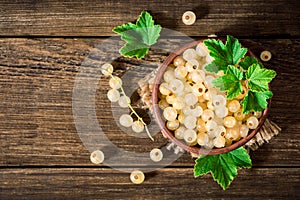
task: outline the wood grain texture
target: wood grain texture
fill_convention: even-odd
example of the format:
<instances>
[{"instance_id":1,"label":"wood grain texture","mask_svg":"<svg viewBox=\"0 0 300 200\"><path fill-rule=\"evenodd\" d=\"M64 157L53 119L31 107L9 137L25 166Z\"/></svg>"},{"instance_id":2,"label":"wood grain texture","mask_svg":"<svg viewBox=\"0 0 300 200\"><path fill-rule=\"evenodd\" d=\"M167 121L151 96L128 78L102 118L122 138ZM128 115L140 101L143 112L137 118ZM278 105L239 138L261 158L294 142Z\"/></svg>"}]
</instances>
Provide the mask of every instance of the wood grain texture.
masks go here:
<instances>
[{"instance_id":1,"label":"wood grain texture","mask_svg":"<svg viewBox=\"0 0 300 200\"><path fill-rule=\"evenodd\" d=\"M112 28L127 22L136 20L142 10L146 10L150 11L156 22L166 28L173 29L184 33L188 35L201 36L206 36L213 33L220 35L231 34L237 36L288 35L299 36L299 1L289 0L272 0L268 1L252 0L231 0L227 1L215 0L195 0L191 1L183 0L179 1L175 0L166 1L156 0L155 1L149 0L137 2L133 0L120 0L116 1L102 0L93 1L95 0L81 1L77 0L69 1L54 1L48 0L44 1L30 0L20 1L0 0L0 35L5 36L26 36L30 35L41 36L108 36L112 35ZM182 15L187 10L193 10L197 16L197 22L192 26L187 26L182 23L181 19Z\"/></svg>"},{"instance_id":2,"label":"wood grain texture","mask_svg":"<svg viewBox=\"0 0 300 200\"><path fill-rule=\"evenodd\" d=\"M239 175L225 192L213 180L210 174L199 178L194 178L192 172L192 168L176 169L162 169L158 171L145 174L146 178L144 183L140 185L135 185L130 182L129 178L129 174L120 173L112 169L78 168L52 169L39 168L37 169L6 169L0 171L0 187L2 192L0 194L1 199L101 199L200 199L213 199L217 198L228 199L232 199L236 198L241 199L299 199L300 196L296 189L300 186L298 169L289 168L255 169L239 170Z\"/></svg>"},{"instance_id":3,"label":"wood grain texture","mask_svg":"<svg viewBox=\"0 0 300 200\"><path fill-rule=\"evenodd\" d=\"M0 42L0 132L0 166L27 166L31 165L40 166L85 166L92 165L89 161L89 153L82 144L75 128L72 110L72 94L75 78L79 71L82 63L97 44L101 43L103 39L56 39L50 38L30 39L20 38L16 39L2 38ZM283 129L281 134L255 152L251 153L254 166L300 166L299 145L300 140L299 85L299 57L300 41L296 39L292 40L287 39L255 40L245 39L240 41L257 55L264 49L271 51L273 57L270 62L265 63L266 67L276 70L278 74L271 86L274 93L271 110L269 118L277 123ZM101 79L96 94L96 105L98 120L102 122L106 133L114 144L129 151L149 152L152 148L167 144L165 140L158 134L154 143L147 139L130 137L121 130L116 127L109 107L110 103L104 98L108 88L107 79ZM150 55L144 60L128 59L120 57L114 61L116 74L120 74L143 65L146 72L162 62L167 55L164 51L150 51ZM172 165L175 166L192 166L194 162L189 155L185 155ZM177 42L177 39L165 40L165 43L170 45ZM136 75L135 81L142 77L142 73ZM102 56L105 52L99 52Z\"/></svg>"}]
</instances>

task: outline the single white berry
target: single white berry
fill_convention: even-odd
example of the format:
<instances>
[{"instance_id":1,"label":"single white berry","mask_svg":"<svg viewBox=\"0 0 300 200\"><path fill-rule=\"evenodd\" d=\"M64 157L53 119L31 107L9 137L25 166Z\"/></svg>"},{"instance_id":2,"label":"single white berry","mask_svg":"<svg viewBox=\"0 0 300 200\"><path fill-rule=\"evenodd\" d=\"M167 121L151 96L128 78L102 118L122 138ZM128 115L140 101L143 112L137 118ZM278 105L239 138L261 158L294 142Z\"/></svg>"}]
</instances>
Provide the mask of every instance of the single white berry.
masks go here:
<instances>
[{"instance_id":1,"label":"single white berry","mask_svg":"<svg viewBox=\"0 0 300 200\"><path fill-rule=\"evenodd\" d=\"M115 89L112 89L108 91L107 94L108 99L112 102L117 102L119 100L120 96L120 95L119 91Z\"/></svg>"},{"instance_id":2,"label":"single white berry","mask_svg":"<svg viewBox=\"0 0 300 200\"><path fill-rule=\"evenodd\" d=\"M101 71L103 75L108 76L112 74L113 70L113 66L109 63L105 63L105 64L101 66Z\"/></svg>"},{"instance_id":3,"label":"single white berry","mask_svg":"<svg viewBox=\"0 0 300 200\"><path fill-rule=\"evenodd\" d=\"M163 115L166 120L170 121L174 121L176 119L177 115L177 110L175 108L171 107L167 107L163 112Z\"/></svg>"},{"instance_id":4,"label":"single white berry","mask_svg":"<svg viewBox=\"0 0 300 200\"><path fill-rule=\"evenodd\" d=\"M127 108L131 101L129 97L127 96L121 96L118 101L119 106L123 108Z\"/></svg>"},{"instance_id":5,"label":"single white berry","mask_svg":"<svg viewBox=\"0 0 300 200\"><path fill-rule=\"evenodd\" d=\"M97 164L101 164L104 160L104 153L102 151L98 150L94 151L93 151L90 156L90 159L92 163Z\"/></svg>"},{"instance_id":6,"label":"single white berry","mask_svg":"<svg viewBox=\"0 0 300 200\"><path fill-rule=\"evenodd\" d=\"M129 127L133 125L133 118L128 114L122 114L119 119L120 124L125 127Z\"/></svg>"},{"instance_id":7,"label":"single white berry","mask_svg":"<svg viewBox=\"0 0 300 200\"><path fill-rule=\"evenodd\" d=\"M177 120L173 120L175 121L168 121L166 125L168 129L173 131L177 129L179 126L179 121Z\"/></svg>"},{"instance_id":8,"label":"single white berry","mask_svg":"<svg viewBox=\"0 0 300 200\"><path fill-rule=\"evenodd\" d=\"M190 11L186 11L182 16L182 22L186 25L190 25L194 24L196 20L196 16L194 12Z\"/></svg>"},{"instance_id":9,"label":"single white berry","mask_svg":"<svg viewBox=\"0 0 300 200\"><path fill-rule=\"evenodd\" d=\"M249 129L253 129L257 128L258 124L259 124L258 119L254 116L252 116L248 118L246 123L249 128Z\"/></svg>"},{"instance_id":10,"label":"single white berry","mask_svg":"<svg viewBox=\"0 0 300 200\"><path fill-rule=\"evenodd\" d=\"M266 61L265 62L270 60L272 56L272 54L268 51L263 51L262 53L261 51L260 57L262 61Z\"/></svg>"},{"instance_id":11,"label":"single white berry","mask_svg":"<svg viewBox=\"0 0 300 200\"><path fill-rule=\"evenodd\" d=\"M196 142L197 140L197 135L196 131L195 131L191 129L187 129L184 133L184 139L187 144L192 144Z\"/></svg>"},{"instance_id":12,"label":"single white berry","mask_svg":"<svg viewBox=\"0 0 300 200\"><path fill-rule=\"evenodd\" d=\"M144 181L145 177L144 173L142 171L136 170L132 172L131 171L130 177L130 181L131 179L132 183L136 184L140 184Z\"/></svg>"},{"instance_id":13,"label":"single white berry","mask_svg":"<svg viewBox=\"0 0 300 200\"><path fill-rule=\"evenodd\" d=\"M179 139L183 139L184 133L187 129L183 126L181 126L177 129L176 129L174 133L176 138Z\"/></svg>"},{"instance_id":14,"label":"single white berry","mask_svg":"<svg viewBox=\"0 0 300 200\"><path fill-rule=\"evenodd\" d=\"M144 130L144 126L142 122L138 121L134 121L132 125L132 130L137 133L139 133L143 131Z\"/></svg>"},{"instance_id":15,"label":"single white berry","mask_svg":"<svg viewBox=\"0 0 300 200\"><path fill-rule=\"evenodd\" d=\"M184 118L184 124L187 129L192 129L196 128L197 122L197 118L191 115L187 116Z\"/></svg>"},{"instance_id":16,"label":"single white berry","mask_svg":"<svg viewBox=\"0 0 300 200\"><path fill-rule=\"evenodd\" d=\"M228 107L229 112L233 112L234 113L238 111L239 109L240 111L241 106L239 102L240 101L234 100L233 100L229 102L227 107Z\"/></svg>"},{"instance_id":17,"label":"single white berry","mask_svg":"<svg viewBox=\"0 0 300 200\"><path fill-rule=\"evenodd\" d=\"M163 156L163 154L161 150L157 148L155 148L151 150L150 155L150 159L155 162L158 162L162 160Z\"/></svg>"},{"instance_id":18,"label":"single white berry","mask_svg":"<svg viewBox=\"0 0 300 200\"><path fill-rule=\"evenodd\" d=\"M121 88L122 84L122 80L118 77L117 76L113 76L111 79L110 77L109 84L112 89L117 89Z\"/></svg>"}]
</instances>

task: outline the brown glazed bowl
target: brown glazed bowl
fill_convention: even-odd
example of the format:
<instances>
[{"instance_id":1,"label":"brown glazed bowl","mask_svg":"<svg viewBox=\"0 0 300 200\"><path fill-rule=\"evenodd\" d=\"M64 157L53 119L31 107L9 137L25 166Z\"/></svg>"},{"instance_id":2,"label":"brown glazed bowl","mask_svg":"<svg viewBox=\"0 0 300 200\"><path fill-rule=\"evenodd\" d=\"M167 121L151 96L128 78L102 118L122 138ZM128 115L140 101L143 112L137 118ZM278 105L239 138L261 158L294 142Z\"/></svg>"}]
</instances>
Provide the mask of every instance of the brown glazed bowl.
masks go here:
<instances>
[{"instance_id":1,"label":"brown glazed bowl","mask_svg":"<svg viewBox=\"0 0 300 200\"><path fill-rule=\"evenodd\" d=\"M178 146L191 153L197 155L203 154L204 155L213 155L226 153L230 151L234 150L242 146L247 143L250 139L254 137L261 127L264 122L265 122L271 101L270 102L270 98L268 102L268 106L262 113L262 115L259 121L259 124L257 128L252 130L248 135L248 136L234 143L229 146L221 148L205 149L206 148L195 147L189 146L182 141L177 139L171 131L166 128L165 124L165 120L163 119L162 112L158 105L158 98L159 86L161 82L165 71L169 64L173 61L175 57L182 54L186 49L194 47L200 43L204 40L196 40L181 47L177 49L168 56L159 69L156 75L154 82L154 86L152 92L152 100L153 110L154 116L157 122L160 127L162 133L172 142ZM248 50L248 55L255 56L252 52Z\"/></svg>"}]
</instances>

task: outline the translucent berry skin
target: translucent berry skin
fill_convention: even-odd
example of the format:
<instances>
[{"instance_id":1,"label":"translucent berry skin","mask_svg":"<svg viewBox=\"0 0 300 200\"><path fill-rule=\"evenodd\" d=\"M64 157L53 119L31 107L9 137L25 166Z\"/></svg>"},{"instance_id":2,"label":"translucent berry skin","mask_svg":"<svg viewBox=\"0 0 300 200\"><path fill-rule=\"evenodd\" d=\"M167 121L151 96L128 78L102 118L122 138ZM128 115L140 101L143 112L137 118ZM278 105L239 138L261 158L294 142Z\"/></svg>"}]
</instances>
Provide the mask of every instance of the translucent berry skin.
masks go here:
<instances>
[{"instance_id":1,"label":"translucent berry skin","mask_svg":"<svg viewBox=\"0 0 300 200\"><path fill-rule=\"evenodd\" d=\"M176 129L174 133L176 138L179 139L183 139L184 135L184 133L187 129L183 126L181 126L177 129Z\"/></svg>"},{"instance_id":2,"label":"translucent berry skin","mask_svg":"<svg viewBox=\"0 0 300 200\"><path fill-rule=\"evenodd\" d=\"M209 120L206 124L206 128L208 132L212 132L216 131L218 126L216 122L212 120Z\"/></svg>"},{"instance_id":3,"label":"translucent berry skin","mask_svg":"<svg viewBox=\"0 0 300 200\"><path fill-rule=\"evenodd\" d=\"M218 107L215 109L215 113L217 117L222 118L226 117L228 114L228 108L224 107Z\"/></svg>"},{"instance_id":4,"label":"translucent berry skin","mask_svg":"<svg viewBox=\"0 0 300 200\"><path fill-rule=\"evenodd\" d=\"M119 121L121 125L125 127L129 127L132 126L133 122L133 118L128 114L123 114L122 116L121 114Z\"/></svg>"},{"instance_id":5,"label":"translucent berry skin","mask_svg":"<svg viewBox=\"0 0 300 200\"><path fill-rule=\"evenodd\" d=\"M134 170L136 171L131 172L130 177L130 181L131 179L132 183L136 184L140 184L144 181L145 177L144 173L138 170Z\"/></svg>"},{"instance_id":6,"label":"translucent berry skin","mask_svg":"<svg viewBox=\"0 0 300 200\"><path fill-rule=\"evenodd\" d=\"M224 137L222 136L218 136L220 137L216 137L213 141L214 146L218 148L221 148L225 146L226 141Z\"/></svg>"},{"instance_id":7,"label":"translucent berry skin","mask_svg":"<svg viewBox=\"0 0 300 200\"><path fill-rule=\"evenodd\" d=\"M197 124L196 127L197 131L202 132L206 132L207 131L205 122L200 118L197 120Z\"/></svg>"},{"instance_id":8,"label":"translucent berry skin","mask_svg":"<svg viewBox=\"0 0 300 200\"><path fill-rule=\"evenodd\" d=\"M268 51L264 50L266 51L261 52L260 56L261 60L266 62L270 60L272 56L272 54Z\"/></svg>"},{"instance_id":9,"label":"translucent berry skin","mask_svg":"<svg viewBox=\"0 0 300 200\"><path fill-rule=\"evenodd\" d=\"M175 79L175 78L169 82L169 88L172 92L176 94L180 94L183 93L184 89L184 85L182 81L178 79Z\"/></svg>"},{"instance_id":10,"label":"translucent berry skin","mask_svg":"<svg viewBox=\"0 0 300 200\"><path fill-rule=\"evenodd\" d=\"M223 122L225 127L229 128L233 128L236 124L236 119L235 118L231 116L228 116L224 118L224 122Z\"/></svg>"},{"instance_id":11,"label":"translucent berry skin","mask_svg":"<svg viewBox=\"0 0 300 200\"><path fill-rule=\"evenodd\" d=\"M220 95L215 95L214 97L213 95L212 102L215 107L224 107L226 104L226 98L224 96Z\"/></svg>"},{"instance_id":12,"label":"translucent berry skin","mask_svg":"<svg viewBox=\"0 0 300 200\"><path fill-rule=\"evenodd\" d=\"M132 126L132 130L137 133L139 133L143 131L144 129L144 124L143 126L142 122L138 121L134 121L136 122L133 122Z\"/></svg>"},{"instance_id":13,"label":"translucent berry skin","mask_svg":"<svg viewBox=\"0 0 300 200\"><path fill-rule=\"evenodd\" d=\"M234 113L240 110L241 106L239 102L240 101L234 100L233 100L229 102L227 108L228 106L228 110L233 113Z\"/></svg>"},{"instance_id":14,"label":"translucent berry skin","mask_svg":"<svg viewBox=\"0 0 300 200\"><path fill-rule=\"evenodd\" d=\"M193 93L189 93L185 95L184 99L186 104L189 106L195 105L198 101L198 97L194 94Z\"/></svg>"},{"instance_id":15,"label":"translucent berry skin","mask_svg":"<svg viewBox=\"0 0 300 200\"><path fill-rule=\"evenodd\" d=\"M235 119L240 121L243 120L245 117L245 113L244 115L242 109L240 109L240 110L234 113L234 117L237 118Z\"/></svg>"},{"instance_id":16,"label":"translucent berry skin","mask_svg":"<svg viewBox=\"0 0 300 200\"><path fill-rule=\"evenodd\" d=\"M173 121L176 120L177 114L177 110L175 108L171 107L167 107L163 112L163 115L165 119L169 121Z\"/></svg>"},{"instance_id":17,"label":"translucent berry skin","mask_svg":"<svg viewBox=\"0 0 300 200\"><path fill-rule=\"evenodd\" d=\"M196 16L194 12L190 11L186 11L182 16L182 22L186 25L190 25L194 24L196 20Z\"/></svg>"},{"instance_id":18,"label":"translucent berry skin","mask_svg":"<svg viewBox=\"0 0 300 200\"><path fill-rule=\"evenodd\" d=\"M174 70L174 74L176 78L180 79L184 79L187 75L188 71L187 70L184 66L179 66Z\"/></svg>"},{"instance_id":19,"label":"translucent berry skin","mask_svg":"<svg viewBox=\"0 0 300 200\"><path fill-rule=\"evenodd\" d=\"M225 133L225 138L229 140L234 141L238 140L240 136L239 131L237 128L228 128L226 134Z\"/></svg>"},{"instance_id":20,"label":"translucent berry skin","mask_svg":"<svg viewBox=\"0 0 300 200\"><path fill-rule=\"evenodd\" d=\"M188 117L187 115L184 119L184 124L187 129L192 129L196 128L197 118L193 116L189 115Z\"/></svg>"},{"instance_id":21,"label":"translucent berry skin","mask_svg":"<svg viewBox=\"0 0 300 200\"><path fill-rule=\"evenodd\" d=\"M200 146L204 146L205 145L209 142L209 138L207 134L205 133L198 133L197 138L197 142Z\"/></svg>"},{"instance_id":22,"label":"translucent berry skin","mask_svg":"<svg viewBox=\"0 0 300 200\"><path fill-rule=\"evenodd\" d=\"M206 122L213 119L214 117L214 112L211 110L207 109L205 110L204 110L201 116L202 120Z\"/></svg>"},{"instance_id":23,"label":"translucent berry skin","mask_svg":"<svg viewBox=\"0 0 300 200\"><path fill-rule=\"evenodd\" d=\"M204 85L201 83L196 83L198 84L194 84L192 87L192 91L195 95L199 97L200 96L204 95L206 89Z\"/></svg>"},{"instance_id":24,"label":"translucent berry skin","mask_svg":"<svg viewBox=\"0 0 300 200\"><path fill-rule=\"evenodd\" d=\"M161 99L158 104L159 108L163 110L164 109L168 107L169 107L169 103L164 99Z\"/></svg>"},{"instance_id":25,"label":"translucent berry skin","mask_svg":"<svg viewBox=\"0 0 300 200\"><path fill-rule=\"evenodd\" d=\"M177 97L173 94L166 96L166 100L168 104L173 104L175 102L176 98Z\"/></svg>"},{"instance_id":26,"label":"translucent berry skin","mask_svg":"<svg viewBox=\"0 0 300 200\"><path fill-rule=\"evenodd\" d=\"M117 102L119 100L120 96L120 94L118 90L112 89L108 91L107 94L108 99L112 102Z\"/></svg>"},{"instance_id":27,"label":"translucent berry skin","mask_svg":"<svg viewBox=\"0 0 300 200\"><path fill-rule=\"evenodd\" d=\"M109 84L112 89L119 89L122 85L122 81L119 77L115 76L114 75L111 79L110 77Z\"/></svg>"},{"instance_id":28,"label":"translucent berry skin","mask_svg":"<svg viewBox=\"0 0 300 200\"><path fill-rule=\"evenodd\" d=\"M196 51L199 56L203 57L207 56L209 52L208 51L206 47L203 43L201 43L196 46Z\"/></svg>"},{"instance_id":29,"label":"translucent berry skin","mask_svg":"<svg viewBox=\"0 0 300 200\"><path fill-rule=\"evenodd\" d=\"M118 101L119 106L123 108L127 108L131 101L129 97L125 96L121 96Z\"/></svg>"},{"instance_id":30,"label":"translucent berry skin","mask_svg":"<svg viewBox=\"0 0 300 200\"><path fill-rule=\"evenodd\" d=\"M101 66L101 71L104 76L108 76L112 74L113 72L113 66L109 63L105 63L105 64Z\"/></svg>"},{"instance_id":31,"label":"translucent berry skin","mask_svg":"<svg viewBox=\"0 0 300 200\"><path fill-rule=\"evenodd\" d=\"M90 159L92 163L97 164L101 164L104 160L104 153L102 151L98 150L94 151L93 151L90 156Z\"/></svg>"},{"instance_id":32,"label":"translucent berry skin","mask_svg":"<svg viewBox=\"0 0 300 200\"><path fill-rule=\"evenodd\" d=\"M244 98L246 96L247 90L243 85L242 87L242 91L236 98L240 100Z\"/></svg>"},{"instance_id":33,"label":"translucent berry skin","mask_svg":"<svg viewBox=\"0 0 300 200\"><path fill-rule=\"evenodd\" d=\"M171 92L168 88L168 84L167 83L163 83L159 86L159 90L161 94L165 95L169 95Z\"/></svg>"},{"instance_id":34,"label":"translucent berry skin","mask_svg":"<svg viewBox=\"0 0 300 200\"><path fill-rule=\"evenodd\" d=\"M168 121L166 125L168 129L173 131L177 129L179 126L179 121L177 120L173 120L175 121Z\"/></svg>"},{"instance_id":35,"label":"translucent berry skin","mask_svg":"<svg viewBox=\"0 0 300 200\"><path fill-rule=\"evenodd\" d=\"M253 116L252 116L248 118L246 123L249 129L253 129L257 128L257 127L259 123L257 118Z\"/></svg>"},{"instance_id":36,"label":"translucent berry skin","mask_svg":"<svg viewBox=\"0 0 300 200\"><path fill-rule=\"evenodd\" d=\"M192 48L188 48L190 49L187 49L184 51L182 56L184 60L185 59L187 61L191 60L197 57L196 50Z\"/></svg>"},{"instance_id":37,"label":"translucent berry skin","mask_svg":"<svg viewBox=\"0 0 300 200\"><path fill-rule=\"evenodd\" d=\"M194 130L190 129L187 129L184 133L184 140L188 145L192 145L196 143L197 141L197 134Z\"/></svg>"},{"instance_id":38,"label":"translucent berry skin","mask_svg":"<svg viewBox=\"0 0 300 200\"><path fill-rule=\"evenodd\" d=\"M167 70L164 74L163 78L164 76L164 80L167 84L168 83L176 78L175 77L174 71L171 70Z\"/></svg>"},{"instance_id":39,"label":"translucent berry skin","mask_svg":"<svg viewBox=\"0 0 300 200\"><path fill-rule=\"evenodd\" d=\"M241 124L240 131L240 136L242 137L246 137L248 134L249 130L248 126L243 124L242 126Z\"/></svg>"},{"instance_id":40,"label":"translucent berry skin","mask_svg":"<svg viewBox=\"0 0 300 200\"><path fill-rule=\"evenodd\" d=\"M186 62L182 57L183 56L178 56L174 58L173 62L174 66L179 67L180 66L184 66Z\"/></svg>"},{"instance_id":41,"label":"translucent berry skin","mask_svg":"<svg viewBox=\"0 0 300 200\"><path fill-rule=\"evenodd\" d=\"M150 159L155 162L158 162L162 160L163 158L163 154L161 150L157 148L155 148L151 150L150 155Z\"/></svg>"}]
</instances>

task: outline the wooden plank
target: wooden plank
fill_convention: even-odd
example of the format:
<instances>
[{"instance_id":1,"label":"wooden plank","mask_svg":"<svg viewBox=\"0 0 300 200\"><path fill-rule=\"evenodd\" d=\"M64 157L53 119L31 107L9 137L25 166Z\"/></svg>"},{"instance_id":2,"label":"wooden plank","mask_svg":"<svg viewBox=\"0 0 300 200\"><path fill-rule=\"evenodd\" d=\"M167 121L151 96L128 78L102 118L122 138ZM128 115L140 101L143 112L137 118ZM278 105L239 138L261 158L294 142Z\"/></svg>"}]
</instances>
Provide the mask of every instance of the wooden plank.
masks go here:
<instances>
[{"instance_id":1,"label":"wooden plank","mask_svg":"<svg viewBox=\"0 0 300 200\"><path fill-rule=\"evenodd\" d=\"M298 191L300 174L298 168L251 169L243 170L239 170L239 174L228 189L224 192L213 179L210 174L197 178L193 178L193 173L191 168L177 169L162 169L158 171L145 174L146 178L143 184L139 185L132 184L129 179L129 174L119 172L109 169L82 168L50 169L37 168L39 169L2 169L0 172L0 195L1 199L60 199L64 198L73 199L83 198L102 199L121 199L187 199L212 199L219 198L232 199L236 198L241 199L249 199L249 197L256 199L299 199L300 196Z\"/></svg>"},{"instance_id":2,"label":"wooden plank","mask_svg":"<svg viewBox=\"0 0 300 200\"><path fill-rule=\"evenodd\" d=\"M5 36L26 36L30 35L39 36L108 36L113 35L112 28L127 22L136 20L142 10L147 10L151 12L156 22L164 27L182 32L188 35L201 36L205 36L215 33L219 35L231 34L237 36L288 35L299 36L299 2L290 0L272 0L268 1L250 0L228 0L230 1L212 0L199 1L173 0L168 1L152 0L140 1L137 3L133 0L126 0L110 1L106 0L70 1L35 1L29 0L21 1L0 0L0 35ZM197 16L197 20L195 24L191 26L184 25L181 20L182 14L187 10L193 10Z\"/></svg>"},{"instance_id":3,"label":"wooden plank","mask_svg":"<svg viewBox=\"0 0 300 200\"><path fill-rule=\"evenodd\" d=\"M101 43L102 39L53 39L49 38L39 39L11 39L5 38L0 40L0 132L0 166L37 165L47 166L52 165L67 166L71 165L84 166L92 165L89 161L89 152L82 144L75 128L72 110L72 94L75 78L79 71L82 63L94 46ZM276 70L278 74L272 85L274 95L270 116L283 130L281 134L256 152L252 152L253 166L300 166L300 158L298 145L300 141L299 88L299 40L242 40L243 44L251 49L257 56L264 49L270 50L273 56L270 62L266 63L266 66ZM160 135L156 136L154 144L148 139L130 137L122 131L117 128L109 109L110 103L104 98L108 88L107 79L100 80L102 86L98 88L96 105L98 117L111 141L116 145L129 151L148 152L153 148L163 145L167 142ZM167 54L162 51L151 51L149 56L144 60L118 58L115 63L117 73L121 74L130 69L136 68L143 64L145 71L163 61ZM193 166L193 161L189 155L185 155L176 162L172 166ZM166 44L171 43L176 43L177 39L167 40ZM137 74L138 79L142 74ZM100 52L102 56L106 52Z\"/></svg>"}]
</instances>

